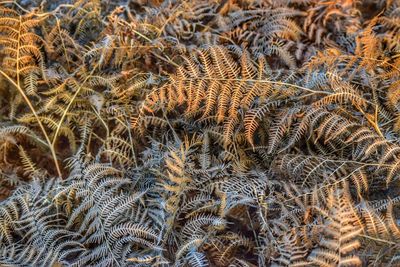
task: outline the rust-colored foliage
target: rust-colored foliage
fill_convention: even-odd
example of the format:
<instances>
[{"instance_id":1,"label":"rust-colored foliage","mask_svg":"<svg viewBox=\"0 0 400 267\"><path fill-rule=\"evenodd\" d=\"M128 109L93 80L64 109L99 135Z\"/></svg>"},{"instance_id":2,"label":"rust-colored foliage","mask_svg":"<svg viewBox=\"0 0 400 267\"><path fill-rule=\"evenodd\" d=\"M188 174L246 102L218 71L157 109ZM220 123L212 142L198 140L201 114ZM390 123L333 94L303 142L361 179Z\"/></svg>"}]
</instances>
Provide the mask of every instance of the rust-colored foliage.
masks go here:
<instances>
[{"instance_id":1,"label":"rust-colored foliage","mask_svg":"<svg viewBox=\"0 0 400 267\"><path fill-rule=\"evenodd\" d=\"M122 0L118 1L95 0L49 1L32 0L28 1L1 1L0 6L0 239L0 265L9 266L386 266L400 266L399 192L400 162L400 1L235 0L157 1Z\"/></svg>"}]
</instances>

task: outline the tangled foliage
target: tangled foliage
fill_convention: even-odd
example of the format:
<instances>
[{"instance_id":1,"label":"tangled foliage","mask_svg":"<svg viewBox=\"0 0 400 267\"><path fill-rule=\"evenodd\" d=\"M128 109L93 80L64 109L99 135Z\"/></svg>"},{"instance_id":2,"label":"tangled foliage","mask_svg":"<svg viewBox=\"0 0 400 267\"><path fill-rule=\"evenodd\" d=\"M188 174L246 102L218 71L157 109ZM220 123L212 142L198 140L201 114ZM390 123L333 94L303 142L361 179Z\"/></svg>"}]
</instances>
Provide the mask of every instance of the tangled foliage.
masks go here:
<instances>
[{"instance_id":1,"label":"tangled foliage","mask_svg":"<svg viewBox=\"0 0 400 267\"><path fill-rule=\"evenodd\" d=\"M74 0L70 1L1 1L0 10L0 266L379 266L400 266L400 2L396 0L379 1L251 0L141 1Z\"/></svg>"}]
</instances>

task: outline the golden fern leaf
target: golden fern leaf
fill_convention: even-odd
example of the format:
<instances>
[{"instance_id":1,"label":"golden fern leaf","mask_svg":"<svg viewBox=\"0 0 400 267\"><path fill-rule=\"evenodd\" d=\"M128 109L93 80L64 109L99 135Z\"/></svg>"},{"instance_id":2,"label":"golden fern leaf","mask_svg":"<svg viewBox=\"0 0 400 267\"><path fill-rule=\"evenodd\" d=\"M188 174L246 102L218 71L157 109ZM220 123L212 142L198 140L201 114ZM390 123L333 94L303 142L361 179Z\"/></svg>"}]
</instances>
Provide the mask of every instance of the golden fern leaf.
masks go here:
<instances>
[{"instance_id":1,"label":"golden fern leaf","mask_svg":"<svg viewBox=\"0 0 400 267\"><path fill-rule=\"evenodd\" d=\"M259 120L261 120L265 113L269 111L269 107L272 106L268 103L254 109L252 109L246 113L244 120L244 124L246 137L247 141L254 147L254 134L256 131L259 125Z\"/></svg>"},{"instance_id":2,"label":"golden fern leaf","mask_svg":"<svg viewBox=\"0 0 400 267\"><path fill-rule=\"evenodd\" d=\"M40 25L41 21L33 16L33 14L29 14L24 16L19 15L14 17L4 17L0 18L0 42L3 46L1 53L5 56L2 62L2 66L4 70L8 75L16 80L17 84L21 83L24 76L32 72L36 72L44 74L44 62L42 54L40 50L40 45L44 43L41 37L40 37L31 30Z\"/></svg>"},{"instance_id":3,"label":"golden fern leaf","mask_svg":"<svg viewBox=\"0 0 400 267\"><path fill-rule=\"evenodd\" d=\"M174 75L170 75L170 81L162 87L154 89L146 98L141 107L138 119L135 119L135 125L140 125L141 118L148 113L155 113L166 108L166 112L181 110L187 119L201 119L212 118L216 124L224 126L224 136L225 144L232 142L235 130L245 118L245 129L248 142L253 145L252 135L258 127L257 120L261 120L267 109L255 107L252 111L251 106L259 104L257 101L265 102L272 106L277 106L278 100L294 93L291 84L283 82L281 83L266 79L264 72L252 62L247 52L241 53L239 65L235 60L234 56L225 48L221 46L211 46L206 49L200 50L190 58L184 58L185 65L179 67ZM275 83L278 87L273 90ZM286 92L280 95L281 90ZM264 66L261 61L259 66ZM281 88L285 85L289 88Z\"/></svg>"},{"instance_id":4,"label":"golden fern leaf","mask_svg":"<svg viewBox=\"0 0 400 267\"><path fill-rule=\"evenodd\" d=\"M50 58L57 58L58 62L63 64L67 71L72 71L76 68L79 68L83 62L83 55L84 49L71 35L67 30L62 27L62 23L64 27L64 21L62 22L58 19L56 19L55 26L45 33L46 49Z\"/></svg>"},{"instance_id":5,"label":"golden fern leaf","mask_svg":"<svg viewBox=\"0 0 400 267\"><path fill-rule=\"evenodd\" d=\"M37 174L39 170L36 165L32 160L25 150L22 146L19 146L19 153L22 163L25 173L25 174L30 176L33 175Z\"/></svg>"},{"instance_id":6,"label":"golden fern leaf","mask_svg":"<svg viewBox=\"0 0 400 267\"><path fill-rule=\"evenodd\" d=\"M325 218L322 227L322 236L319 242L318 241L320 247L313 249L308 258L309 261L319 266L362 266L362 262L360 258L354 254L356 250L360 248L361 244L357 237L363 230L362 225L356 223L360 221L354 210L349 194L344 191L344 189L332 189L329 194L326 208L317 208Z\"/></svg>"},{"instance_id":7,"label":"golden fern leaf","mask_svg":"<svg viewBox=\"0 0 400 267\"><path fill-rule=\"evenodd\" d=\"M272 153L276 150L283 138L288 132L293 120L293 116L298 110L294 108L292 109L287 109L280 112L277 116L277 120L275 120L271 126L269 135L268 146L268 153Z\"/></svg>"}]
</instances>

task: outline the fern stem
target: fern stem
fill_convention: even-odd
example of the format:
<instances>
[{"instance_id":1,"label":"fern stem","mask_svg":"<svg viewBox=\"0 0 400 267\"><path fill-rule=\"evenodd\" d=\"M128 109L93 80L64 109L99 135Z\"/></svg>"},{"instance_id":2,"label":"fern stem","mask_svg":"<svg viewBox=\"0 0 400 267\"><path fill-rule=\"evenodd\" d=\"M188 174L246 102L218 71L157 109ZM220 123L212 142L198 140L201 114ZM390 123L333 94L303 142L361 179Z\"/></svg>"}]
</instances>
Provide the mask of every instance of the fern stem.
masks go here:
<instances>
[{"instance_id":1,"label":"fern stem","mask_svg":"<svg viewBox=\"0 0 400 267\"><path fill-rule=\"evenodd\" d=\"M359 167L358 167L349 174L344 177L343 178L332 183L330 183L320 186L316 189L316 191L320 191L326 188L328 188L334 186L343 182L350 178L352 174L366 166L376 166L381 167L383 166L388 167L392 166L389 164L369 163L363 163L352 161L343 161L342 165L343 165L348 162L352 162L364 165ZM294 197L292 197L284 201L284 203L288 202L303 196L311 195L314 193L311 193L307 192ZM332 175L334 172L331 174Z\"/></svg>"},{"instance_id":2,"label":"fern stem","mask_svg":"<svg viewBox=\"0 0 400 267\"><path fill-rule=\"evenodd\" d=\"M136 154L134 148L133 141L133 137L131 131L131 129L129 127L129 123L130 122L126 121L126 126L124 123L124 125L126 128L128 133L129 139L131 143L131 147L132 155L135 167L136 168L138 167L137 163Z\"/></svg>"},{"instance_id":3,"label":"fern stem","mask_svg":"<svg viewBox=\"0 0 400 267\"><path fill-rule=\"evenodd\" d=\"M359 236L369 239L380 242L382 242L393 245L397 245L397 243L390 241L374 237L366 235L360 234Z\"/></svg>"},{"instance_id":4,"label":"fern stem","mask_svg":"<svg viewBox=\"0 0 400 267\"><path fill-rule=\"evenodd\" d=\"M386 64L391 67L398 71L399 72L400 72L400 68L399 68L395 65L383 60L374 58L361 56L358 55L355 57L363 59L372 60L377 62L381 62L382 64ZM356 56L352 56L342 55L338 57L344 58L343 57L345 58L354 57Z\"/></svg>"},{"instance_id":5,"label":"fern stem","mask_svg":"<svg viewBox=\"0 0 400 267\"><path fill-rule=\"evenodd\" d=\"M250 79L244 79L236 78L238 79L226 78L199 78L191 79L187 78L189 79L182 79L182 81L193 81L200 80L219 81L229 81L246 82L265 83L267 83L277 85L282 85L292 87L306 91L310 92L314 94L323 94L328 95L332 94L330 92L313 90L309 88L297 85L279 81L264 80Z\"/></svg>"},{"instance_id":6,"label":"fern stem","mask_svg":"<svg viewBox=\"0 0 400 267\"><path fill-rule=\"evenodd\" d=\"M54 146L57 140L58 135L61 128L61 126L67 114L75 100L78 95L88 79L93 76L91 76L91 75L94 71L96 68L95 66L89 76L86 77L81 86L78 88L68 104L61 117L57 125L56 130L54 134L53 141L51 142L52 146Z\"/></svg>"},{"instance_id":7,"label":"fern stem","mask_svg":"<svg viewBox=\"0 0 400 267\"><path fill-rule=\"evenodd\" d=\"M61 179L62 177L62 173L57 159L56 152L54 148L54 146L50 140L49 136L36 111L33 105L23 90L11 77L7 75L4 71L0 70L0 73L17 89L32 112L34 116L37 121L40 128L47 142L51 152L56 169L58 174Z\"/></svg>"}]
</instances>

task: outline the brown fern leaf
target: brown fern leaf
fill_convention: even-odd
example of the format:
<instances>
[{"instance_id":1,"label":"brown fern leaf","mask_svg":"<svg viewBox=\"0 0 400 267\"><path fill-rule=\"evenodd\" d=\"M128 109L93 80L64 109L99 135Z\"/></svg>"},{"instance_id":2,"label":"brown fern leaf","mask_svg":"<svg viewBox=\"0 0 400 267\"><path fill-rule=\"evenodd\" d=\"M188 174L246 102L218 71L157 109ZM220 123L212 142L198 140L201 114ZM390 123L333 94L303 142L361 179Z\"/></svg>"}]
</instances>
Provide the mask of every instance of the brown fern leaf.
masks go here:
<instances>
[{"instance_id":1,"label":"brown fern leaf","mask_svg":"<svg viewBox=\"0 0 400 267\"><path fill-rule=\"evenodd\" d=\"M362 266L362 260L354 253L359 249L361 244L357 237L363 230L362 225L359 224L360 220L355 212L348 192L347 192L342 189L332 189L329 194L326 208L317 208L321 213L324 218L324 223L321 227L322 236L319 242L318 241L320 247L313 250L307 259L318 266Z\"/></svg>"},{"instance_id":2,"label":"brown fern leaf","mask_svg":"<svg viewBox=\"0 0 400 267\"><path fill-rule=\"evenodd\" d=\"M215 117L215 123L224 125L224 138L227 144L231 142L233 130L238 126L244 116L246 121L244 126L246 130L248 142L252 143L252 137L257 127L256 120L262 119L262 116L266 109L249 110L256 99L264 97L271 100L277 95L271 95L271 85L270 81L261 79L263 75L257 72L257 68L251 61L247 53L242 53L240 58L241 64L236 63L230 52L225 48L218 46L212 46L204 50L198 50L197 57L185 58L185 65L178 68L176 74L170 77L170 82L162 87L155 90L146 97L141 113L156 112L166 106L168 112L180 107L187 118L198 118L197 115L201 115L201 118L211 117Z\"/></svg>"}]
</instances>

